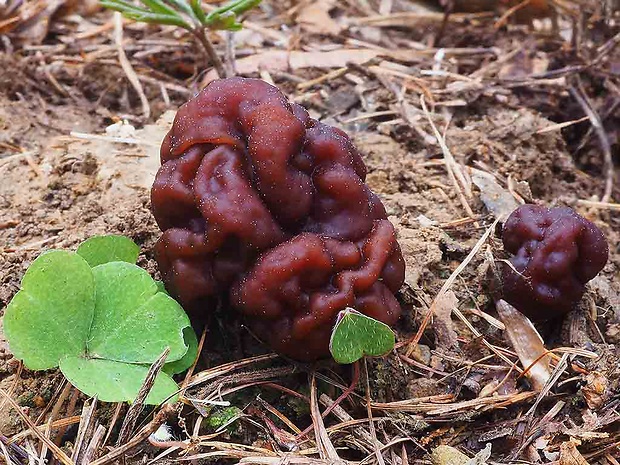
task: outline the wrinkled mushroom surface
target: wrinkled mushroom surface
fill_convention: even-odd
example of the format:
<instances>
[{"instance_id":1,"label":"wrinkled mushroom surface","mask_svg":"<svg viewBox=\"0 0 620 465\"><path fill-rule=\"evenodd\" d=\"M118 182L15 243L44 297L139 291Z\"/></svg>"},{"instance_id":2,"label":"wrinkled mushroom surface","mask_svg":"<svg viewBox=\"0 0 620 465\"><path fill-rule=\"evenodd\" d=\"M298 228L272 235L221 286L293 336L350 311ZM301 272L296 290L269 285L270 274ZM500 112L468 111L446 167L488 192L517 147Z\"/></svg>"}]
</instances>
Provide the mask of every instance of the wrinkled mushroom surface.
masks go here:
<instances>
[{"instance_id":1,"label":"wrinkled mushroom surface","mask_svg":"<svg viewBox=\"0 0 620 465\"><path fill-rule=\"evenodd\" d=\"M503 265L503 290L505 299L529 317L536 320L550 319L563 315L575 307L585 292L585 284L599 273L607 262L608 254L608 244L603 234L598 227L578 214L571 208L550 208L534 205L523 205L513 212L507 220L503 229L503 241L505 249L514 255L510 260L511 266Z\"/></svg>"},{"instance_id":2,"label":"wrinkled mushroom surface","mask_svg":"<svg viewBox=\"0 0 620 465\"><path fill-rule=\"evenodd\" d=\"M178 111L173 126L161 146L161 166L152 189L152 206L155 217L163 233L156 246L156 258L167 288L185 307L194 319L203 319L211 311L210 298L223 297L246 316L250 329L279 352L299 360L313 360L327 356L330 333L338 312L349 306L391 325L399 318L400 307L394 295L404 280L404 263L392 224L388 221L382 203L365 185L366 168L357 150L344 132L312 119L302 107L289 102L277 88L257 79L230 78L213 82Z\"/></svg>"}]
</instances>

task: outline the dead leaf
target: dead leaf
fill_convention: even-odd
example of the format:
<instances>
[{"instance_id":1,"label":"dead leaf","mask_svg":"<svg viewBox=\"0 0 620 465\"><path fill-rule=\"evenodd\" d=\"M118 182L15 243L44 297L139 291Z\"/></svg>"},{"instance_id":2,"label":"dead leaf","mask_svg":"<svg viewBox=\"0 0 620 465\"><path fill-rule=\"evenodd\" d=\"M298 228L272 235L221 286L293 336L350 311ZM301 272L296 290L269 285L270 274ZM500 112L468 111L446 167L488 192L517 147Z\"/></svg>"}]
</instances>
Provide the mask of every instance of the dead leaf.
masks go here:
<instances>
[{"instance_id":1,"label":"dead leaf","mask_svg":"<svg viewBox=\"0 0 620 465\"><path fill-rule=\"evenodd\" d=\"M559 465L590 465L577 449L575 442L569 441L570 442L565 442L560 445L560 454Z\"/></svg>"},{"instance_id":2,"label":"dead leaf","mask_svg":"<svg viewBox=\"0 0 620 465\"><path fill-rule=\"evenodd\" d=\"M0 3L0 20L4 20L14 15L16 11L21 7L22 1L18 0L5 0Z\"/></svg>"},{"instance_id":3,"label":"dead leaf","mask_svg":"<svg viewBox=\"0 0 620 465\"><path fill-rule=\"evenodd\" d=\"M503 300L499 300L496 305L496 308L500 317L506 328L506 334L519 358L523 367L527 370L526 374L532 385L535 390L541 390L551 376L550 359L542 339L537 331L528 318L507 302Z\"/></svg>"},{"instance_id":4,"label":"dead leaf","mask_svg":"<svg viewBox=\"0 0 620 465\"><path fill-rule=\"evenodd\" d=\"M296 19L297 23L307 32L317 34L325 34L338 35L342 29L340 25L333 20L329 13L335 6L335 0L317 0L311 2L301 9Z\"/></svg>"},{"instance_id":5,"label":"dead leaf","mask_svg":"<svg viewBox=\"0 0 620 465\"><path fill-rule=\"evenodd\" d=\"M431 462L435 465L465 465L470 461L469 457L461 452L457 449L453 447L445 445L440 445L434 449L431 453Z\"/></svg>"},{"instance_id":6,"label":"dead leaf","mask_svg":"<svg viewBox=\"0 0 620 465\"><path fill-rule=\"evenodd\" d=\"M434 449L431 454L431 462L435 465L486 465L487 461L490 457L491 453L491 444L488 443L484 449L477 453L475 457L471 459L457 449L453 447L445 445L441 445Z\"/></svg>"},{"instance_id":7,"label":"dead leaf","mask_svg":"<svg viewBox=\"0 0 620 465\"><path fill-rule=\"evenodd\" d=\"M498 73L499 78L508 80L525 78L530 75L535 74L541 74L547 71L549 66L549 59L545 53L540 53L533 55L529 48L526 46L523 51L515 56L512 61L503 66Z\"/></svg>"},{"instance_id":8,"label":"dead leaf","mask_svg":"<svg viewBox=\"0 0 620 465\"><path fill-rule=\"evenodd\" d=\"M31 1L10 3L20 5L16 8L9 8L11 17L3 21L2 33L14 33L14 40L35 44L41 43L47 35L51 19L61 7L65 5L65 0L39 0L37 1Z\"/></svg>"},{"instance_id":9,"label":"dead leaf","mask_svg":"<svg viewBox=\"0 0 620 465\"><path fill-rule=\"evenodd\" d=\"M487 461L491 456L492 448L491 443L487 443L484 449L478 452L473 459L472 458L466 465L486 465Z\"/></svg>"},{"instance_id":10,"label":"dead leaf","mask_svg":"<svg viewBox=\"0 0 620 465\"><path fill-rule=\"evenodd\" d=\"M608 385L608 381L607 377L600 373L596 372L590 372L586 378L586 386L583 387L581 391L589 408L593 410L598 410L605 402L609 397L610 393L606 392Z\"/></svg>"},{"instance_id":11,"label":"dead leaf","mask_svg":"<svg viewBox=\"0 0 620 465\"><path fill-rule=\"evenodd\" d=\"M328 69L345 67L350 64L360 65L380 56L390 57L401 61L411 61L416 56L416 51L401 51L397 50L391 51L367 49L341 49L325 52L283 51L278 50L259 53L237 60L235 64L238 75L246 75L256 73L263 70L270 72L278 71L287 72L309 68ZM218 77L216 70L212 70L207 73L202 83L203 87Z\"/></svg>"},{"instance_id":12,"label":"dead leaf","mask_svg":"<svg viewBox=\"0 0 620 465\"><path fill-rule=\"evenodd\" d=\"M71 0L68 2L67 9L68 13L75 13L81 16L85 17L90 16L96 13L102 9L101 3L97 0Z\"/></svg>"},{"instance_id":13,"label":"dead leaf","mask_svg":"<svg viewBox=\"0 0 620 465\"><path fill-rule=\"evenodd\" d=\"M34 1L11 0L4 2L0 1L0 33L5 34L12 33L15 41L24 43L35 44L41 43L47 35L52 21L70 14L78 14L82 16L88 16L94 14L102 8L98 0L38 0Z\"/></svg>"},{"instance_id":14,"label":"dead leaf","mask_svg":"<svg viewBox=\"0 0 620 465\"><path fill-rule=\"evenodd\" d=\"M438 348L450 349L456 347L458 343L457 334L454 329L451 317L452 313L452 309L456 307L458 303L458 299L453 291L449 290L438 297L436 301L432 327L435 333L436 339L436 344Z\"/></svg>"},{"instance_id":15,"label":"dead leaf","mask_svg":"<svg viewBox=\"0 0 620 465\"><path fill-rule=\"evenodd\" d=\"M498 183L492 175L479 169L471 168L471 177L472 181L480 190L482 201L495 218L502 220L508 217L519 205L519 204L511 194Z\"/></svg>"}]
</instances>

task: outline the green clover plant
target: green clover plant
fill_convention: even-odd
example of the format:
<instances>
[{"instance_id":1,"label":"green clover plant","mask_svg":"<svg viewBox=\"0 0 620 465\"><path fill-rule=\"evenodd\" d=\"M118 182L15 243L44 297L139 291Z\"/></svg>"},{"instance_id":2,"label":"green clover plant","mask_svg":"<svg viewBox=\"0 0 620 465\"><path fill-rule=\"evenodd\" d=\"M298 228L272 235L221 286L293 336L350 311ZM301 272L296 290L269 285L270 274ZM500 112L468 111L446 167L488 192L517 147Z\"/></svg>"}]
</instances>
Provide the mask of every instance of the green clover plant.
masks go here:
<instances>
[{"instance_id":1,"label":"green clover plant","mask_svg":"<svg viewBox=\"0 0 620 465\"><path fill-rule=\"evenodd\" d=\"M239 16L245 12L259 5L262 0L234 0L207 13L202 9L201 0L140 0L142 6L130 1L122 0L101 0L101 4L105 7L119 12L126 17L141 22L178 26L187 30L197 39L206 54L212 61L217 70L220 77L224 77L225 73L222 63L215 51L207 35L205 30L223 30L236 31L241 29L242 25L238 20Z\"/></svg>"},{"instance_id":2,"label":"green clover plant","mask_svg":"<svg viewBox=\"0 0 620 465\"><path fill-rule=\"evenodd\" d=\"M178 388L171 375L182 372L191 366L197 354L197 339L187 316L179 304L164 292L145 270L135 264L139 251L138 245L124 236L100 236L89 239L79 246L76 252L54 250L43 253L30 265L22 280L21 289L7 306L4 317L4 329L12 353L31 370L42 370L58 367L69 381L82 392L108 402L134 401L151 365L168 347L170 351L162 372L158 375L147 399L148 404L158 404L174 397Z\"/></svg>"},{"instance_id":3,"label":"green clover plant","mask_svg":"<svg viewBox=\"0 0 620 465\"><path fill-rule=\"evenodd\" d=\"M329 349L336 363L345 364L353 363L365 356L380 356L385 355L393 349L395 344L395 335L391 328L384 323L363 314L351 308L347 308L339 313L331 336Z\"/></svg>"}]
</instances>

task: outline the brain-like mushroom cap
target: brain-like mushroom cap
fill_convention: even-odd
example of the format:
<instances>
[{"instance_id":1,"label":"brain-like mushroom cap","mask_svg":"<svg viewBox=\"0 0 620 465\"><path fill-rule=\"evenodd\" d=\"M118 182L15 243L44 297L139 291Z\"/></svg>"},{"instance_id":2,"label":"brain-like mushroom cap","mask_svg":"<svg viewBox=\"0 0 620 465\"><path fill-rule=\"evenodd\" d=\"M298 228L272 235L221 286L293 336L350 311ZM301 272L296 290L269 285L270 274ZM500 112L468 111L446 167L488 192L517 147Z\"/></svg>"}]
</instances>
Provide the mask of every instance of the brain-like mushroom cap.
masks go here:
<instances>
[{"instance_id":1,"label":"brain-like mushroom cap","mask_svg":"<svg viewBox=\"0 0 620 465\"><path fill-rule=\"evenodd\" d=\"M366 168L358 152L344 132L311 119L301 106L289 103L278 89L258 79L231 78L213 82L178 111L172 128L161 146L161 166L154 183L151 196L154 215L163 233L156 246L156 258L167 287L196 319L210 311L205 302L211 297L225 297L246 316L251 329L279 352L301 360L311 360L327 356L330 333L338 312L349 306L391 325L399 318L400 307L394 296L404 280L404 263L393 228L379 199L365 185Z\"/></svg>"},{"instance_id":2,"label":"brain-like mushroom cap","mask_svg":"<svg viewBox=\"0 0 620 465\"><path fill-rule=\"evenodd\" d=\"M505 249L514 255L510 260L512 267L507 265L503 266L503 284L504 298L529 317L539 320L552 318L568 312L579 302L585 291L585 284L599 273L606 264L608 256L608 244L602 232L591 222L582 217L570 208L549 208L533 205L523 205L514 211L505 223L503 230L503 241Z\"/></svg>"}]
</instances>

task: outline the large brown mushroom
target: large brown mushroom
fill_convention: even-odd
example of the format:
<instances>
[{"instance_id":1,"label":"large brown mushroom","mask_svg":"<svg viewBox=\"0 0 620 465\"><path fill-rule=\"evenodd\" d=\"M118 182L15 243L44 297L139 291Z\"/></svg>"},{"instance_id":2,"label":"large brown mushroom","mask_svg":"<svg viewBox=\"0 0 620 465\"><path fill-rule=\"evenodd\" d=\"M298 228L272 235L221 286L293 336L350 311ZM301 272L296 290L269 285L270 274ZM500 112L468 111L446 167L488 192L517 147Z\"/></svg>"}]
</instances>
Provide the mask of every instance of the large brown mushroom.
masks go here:
<instances>
[{"instance_id":1,"label":"large brown mushroom","mask_svg":"<svg viewBox=\"0 0 620 465\"><path fill-rule=\"evenodd\" d=\"M201 319L212 310L211 297L224 298L244 314L251 329L280 353L302 360L312 360L328 356L329 337L339 311L350 307L391 325L399 318L400 307L394 295L404 280L404 263L392 224L388 221L382 203L365 185L366 168L357 150L344 132L312 119L301 106L290 103L277 88L257 79L230 78L213 82L180 109L161 149L161 166L152 189L153 213L163 233L156 246L156 257L167 288L185 307L194 319Z\"/></svg>"}]
</instances>

